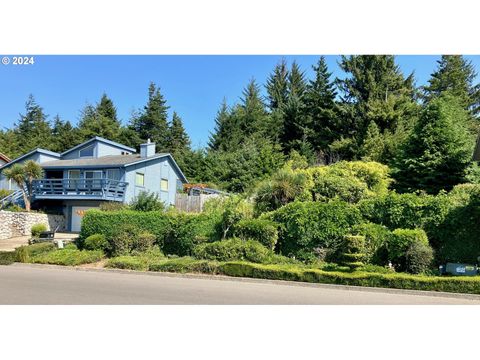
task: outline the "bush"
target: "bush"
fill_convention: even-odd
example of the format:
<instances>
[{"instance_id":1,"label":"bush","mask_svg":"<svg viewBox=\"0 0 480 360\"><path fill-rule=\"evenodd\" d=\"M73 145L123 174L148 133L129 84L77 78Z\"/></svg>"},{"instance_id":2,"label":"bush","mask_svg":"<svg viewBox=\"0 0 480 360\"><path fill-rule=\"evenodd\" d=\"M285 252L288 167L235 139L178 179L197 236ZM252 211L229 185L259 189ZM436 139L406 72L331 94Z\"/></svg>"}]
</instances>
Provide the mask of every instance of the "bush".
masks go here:
<instances>
[{"instance_id":1,"label":"bush","mask_svg":"<svg viewBox=\"0 0 480 360\"><path fill-rule=\"evenodd\" d=\"M102 211L116 211L125 210L127 207L124 203L116 201L105 201L100 204L99 209Z\"/></svg>"},{"instance_id":2,"label":"bush","mask_svg":"<svg viewBox=\"0 0 480 360\"><path fill-rule=\"evenodd\" d=\"M109 259L105 265L105 267L110 268L126 269L130 270L145 271L148 269L148 263L145 259L138 256L120 256Z\"/></svg>"},{"instance_id":3,"label":"bush","mask_svg":"<svg viewBox=\"0 0 480 360\"><path fill-rule=\"evenodd\" d=\"M134 198L130 204L130 209L137 211L142 211L146 212L151 211L161 211L165 210L165 206L164 202L159 199L159 195L157 193L145 191L141 191L139 195Z\"/></svg>"},{"instance_id":4,"label":"bush","mask_svg":"<svg viewBox=\"0 0 480 360\"><path fill-rule=\"evenodd\" d=\"M432 248L428 245L421 242L413 242L407 250L406 253L406 271L410 273L416 274L423 273L429 270L433 260L433 252Z\"/></svg>"},{"instance_id":5,"label":"bush","mask_svg":"<svg viewBox=\"0 0 480 360\"><path fill-rule=\"evenodd\" d=\"M13 193L13 190L1 189L0 190L0 199L2 199L8 196Z\"/></svg>"},{"instance_id":6,"label":"bush","mask_svg":"<svg viewBox=\"0 0 480 360\"><path fill-rule=\"evenodd\" d=\"M167 229L164 235L164 240L163 251L167 254L171 254L181 256L191 255L194 247L197 242L197 234L198 216L190 214L171 212L169 215Z\"/></svg>"},{"instance_id":7,"label":"bush","mask_svg":"<svg viewBox=\"0 0 480 360\"><path fill-rule=\"evenodd\" d=\"M114 237L109 242L108 248L109 254L115 256L131 254L133 252L143 252L148 250L153 247L156 237L152 234L146 231L143 231L134 225L128 224L124 224L118 231Z\"/></svg>"},{"instance_id":8,"label":"bush","mask_svg":"<svg viewBox=\"0 0 480 360\"><path fill-rule=\"evenodd\" d=\"M182 273L195 272L203 273L216 274L218 265L215 261L198 260L188 257L165 260L152 263L149 266L149 271L174 272Z\"/></svg>"},{"instance_id":9,"label":"bush","mask_svg":"<svg viewBox=\"0 0 480 360\"><path fill-rule=\"evenodd\" d=\"M388 262L388 257L386 251L386 244L391 232L386 227L382 225L371 223L363 223L354 227L352 231L353 234L363 235L365 239L364 253L365 257L364 259L366 263L381 265L386 265Z\"/></svg>"},{"instance_id":10,"label":"bush","mask_svg":"<svg viewBox=\"0 0 480 360\"><path fill-rule=\"evenodd\" d=\"M100 261L104 256L103 252L99 250L94 251L69 249L60 249L54 251L40 254L32 257L29 262L35 263L50 264L70 266L74 266L88 263L92 263Z\"/></svg>"},{"instance_id":11,"label":"bush","mask_svg":"<svg viewBox=\"0 0 480 360\"><path fill-rule=\"evenodd\" d=\"M100 234L95 234L86 238L83 243L83 247L88 250L98 250L107 251L109 247L109 245L104 235Z\"/></svg>"},{"instance_id":12,"label":"bush","mask_svg":"<svg viewBox=\"0 0 480 360\"><path fill-rule=\"evenodd\" d=\"M429 246L428 239L425 231L418 229L396 229L391 234L387 243L387 250L389 259L395 267L397 269L401 271L408 271L406 255L408 250L415 244L421 244L427 247Z\"/></svg>"},{"instance_id":13,"label":"bush","mask_svg":"<svg viewBox=\"0 0 480 360\"><path fill-rule=\"evenodd\" d=\"M42 232L43 232L47 231L47 227L45 224L39 223L40 224L36 224L31 227L31 235L36 238L38 238Z\"/></svg>"},{"instance_id":14,"label":"bush","mask_svg":"<svg viewBox=\"0 0 480 360\"><path fill-rule=\"evenodd\" d=\"M137 234L133 239L133 251L142 252L143 252L147 251L153 247L156 239L155 235L145 231L142 231Z\"/></svg>"},{"instance_id":15,"label":"bush","mask_svg":"<svg viewBox=\"0 0 480 360\"><path fill-rule=\"evenodd\" d=\"M355 206L339 201L332 201L328 203L310 202L297 202L291 203L273 212L271 216L273 220L279 224L279 237L277 248L282 254L289 256L296 256L301 250L311 252L319 248L335 251L339 248L344 236L351 233L352 227L361 222L361 216L359 211Z\"/></svg>"},{"instance_id":16,"label":"bush","mask_svg":"<svg viewBox=\"0 0 480 360\"><path fill-rule=\"evenodd\" d=\"M30 262L30 259L35 256L54 251L57 247L51 242L44 242L26 246L22 246L16 249L16 261L25 263Z\"/></svg>"},{"instance_id":17,"label":"bush","mask_svg":"<svg viewBox=\"0 0 480 360\"><path fill-rule=\"evenodd\" d=\"M342 252L340 258L340 264L348 267L352 270L354 270L363 266L364 266L363 260L365 256L363 252L365 243L365 237L360 235L346 235L344 238L343 245L341 250Z\"/></svg>"},{"instance_id":18,"label":"bush","mask_svg":"<svg viewBox=\"0 0 480 360\"><path fill-rule=\"evenodd\" d=\"M242 260L261 263L267 260L271 254L271 251L258 242L253 240L243 240L235 238L232 239L219 241L217 242L201 244L195 247L194 252L194 256L199 259L215 260L219 261Z\"/></svg>"},{"instance_id":19,"label":"bush","mask_svg":"<svg viewBox=\"0 0 480 360\"><path fill-rule=\"evenodd\" d=\"M15 262L16 260L16 255L15 251L8 252L0 251L0 265L9 265Z\"/></svg>"},{"instance_id":20,"label":"bush","mask_svg":"<svg viewBox=\"0 0 480 360\"><path fill-rule=\"evenodd\" d=\"M234 230L235 236L244 239L252 239L257 241L268 248L273 250L276 244L278 239L278 235L277 224L272 221L260 219L245 219L238 222L235 226Z\"/></svg>"}]
</instances>

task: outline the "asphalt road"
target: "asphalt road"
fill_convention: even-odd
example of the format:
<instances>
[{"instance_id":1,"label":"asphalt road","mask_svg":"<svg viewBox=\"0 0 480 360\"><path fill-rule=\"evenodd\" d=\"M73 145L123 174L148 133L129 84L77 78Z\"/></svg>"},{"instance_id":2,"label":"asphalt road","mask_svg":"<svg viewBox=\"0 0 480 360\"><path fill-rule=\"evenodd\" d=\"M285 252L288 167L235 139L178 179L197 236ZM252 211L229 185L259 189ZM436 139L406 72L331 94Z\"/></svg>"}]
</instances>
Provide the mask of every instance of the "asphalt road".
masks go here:
<instances>
[{"instance_id":1,"label":"asphalt road","mask_svg":"<svg viewBox=\"0 0 480 360\"><path fill-rule=\"evenodd\" d=\"M285 282L280 283L262 280L239 279L184 276L180 275L135 273L94 270L78 270L66 268L16 264L8 266L0 266L0 304L416 304L480 304L480 295L477 299L442 296L429 296L415 294L377 290L350 289L339 286L307 285Z\"/></svg>"}]
</instances>

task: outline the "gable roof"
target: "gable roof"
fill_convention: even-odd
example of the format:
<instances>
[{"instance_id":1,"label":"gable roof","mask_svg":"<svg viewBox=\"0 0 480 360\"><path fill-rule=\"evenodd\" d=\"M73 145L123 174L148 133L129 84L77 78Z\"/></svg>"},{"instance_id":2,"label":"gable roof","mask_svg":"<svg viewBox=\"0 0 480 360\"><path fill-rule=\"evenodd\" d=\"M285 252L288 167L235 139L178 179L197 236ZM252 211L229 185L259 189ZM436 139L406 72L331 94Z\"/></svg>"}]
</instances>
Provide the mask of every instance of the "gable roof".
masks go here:
<instances>
[{"instance_id":1,"label":"gable roof","mask_svg":"<svg viewBox=\"0 0 480 360\"><path fill-rule=\"evenodd\" d=\"M7 163L8 163L12 160L9 158L5 155L1 153L0 154L0 159Z\"/></svg>"},{"instance_id":2,"label":"gable roof","mask_svg":"<svg viewBox=\"0 0 480 360\"><path fill-rule=\"evenodd\" d=\"M36 153L38 153L55 157L60 158L60 154L55 152L40 148L37 148L7 163L0 167L0 170L8 167L32 155Z\"/></svg>"},{"instance_id":3,"label":"gable roof","mask_svg":"<svg viewBox=\"0 0 480 360\"><path fill-rule=\"evenodd\" d=\"M473 160L476 161L480 162L480 135L479 133L473 155Z\"/></svg>"},{"instance_id":4,"label":"gable roof","mask_svg":"<svg viewBox=\"0 0 480 360\"><path fill-rule=\"evenodd\" d=\"M142 158L140 154L122 155L110 155L97 158L84 158L65 160L57 160L45 162L40 164L44 169L84 168L115 168L124 167L124 168L141 163L161 158L168 157L172 162L174 167L178 172L182 180L188 184L188 181L176 162L169 153L159 153L147 158Z\"/></svg>"},{"instance_id":5,"label":"gable roof","mask_svg":"<svg viewBox=\"0 0 480 360\"><path fill-rule=\"evenodd\" d=\"M59 155L63 156L92 142L96 141L100 142L120 148L134 153L136 150L132 148L122 144L97 136L94 137L80 144L73 147L73 148L69 149Z\"/></svg>"}]
</instances>

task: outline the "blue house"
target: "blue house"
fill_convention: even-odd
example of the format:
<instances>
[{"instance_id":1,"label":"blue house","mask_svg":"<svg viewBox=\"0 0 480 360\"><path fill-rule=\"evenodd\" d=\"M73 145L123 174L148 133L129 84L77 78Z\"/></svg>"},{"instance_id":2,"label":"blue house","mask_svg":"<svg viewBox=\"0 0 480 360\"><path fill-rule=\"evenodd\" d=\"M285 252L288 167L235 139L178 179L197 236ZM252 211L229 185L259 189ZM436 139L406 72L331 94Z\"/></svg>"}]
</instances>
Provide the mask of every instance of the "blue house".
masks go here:
<instances>
[{"instance_id":1,"label":"blue house","mask_svg":"<svg viewBox=\"0 0 480 360\"><path fill-rule=\"evenodd\" d=\"M100 137L95 137L60 154L42 149L36 149L0 167L0 188L14 190L14 194L19 194L19 189L4 177L3 171L14 164L32 160L38 162L44 170L45 178L34 181L32 190L33 196L33 206L39 208L62 211L66 217L68 230L75 232L80 230L81 219L87 209L99 207L102 202L111 201L126 203L130 202L143 191L156 192L164 203L174 205L177 189L181 189L187 180L170 153L155 153L155 144L150 142L140 145L140 154L136 153L135 149Z\"/></svg>"}]
</instances>

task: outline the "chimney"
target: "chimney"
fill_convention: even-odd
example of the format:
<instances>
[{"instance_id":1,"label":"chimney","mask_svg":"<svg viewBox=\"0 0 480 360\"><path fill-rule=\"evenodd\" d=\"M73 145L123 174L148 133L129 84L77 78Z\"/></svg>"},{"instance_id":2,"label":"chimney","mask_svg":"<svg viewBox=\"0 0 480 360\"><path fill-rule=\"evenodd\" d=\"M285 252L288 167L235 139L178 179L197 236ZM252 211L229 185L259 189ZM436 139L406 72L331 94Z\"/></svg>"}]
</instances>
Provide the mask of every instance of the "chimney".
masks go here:
<instances>
[{"instance_id":1,"label":"chimney","mask_svg":"<svg viewBox=\"0 0 480 360\"><path fill-rule=\"evenodd\" d=\"M146 143L140 145L140 154L141 158L146 158L155 155L155 143L152 143L149 138Z\"/></svg>"}]
</instances>

